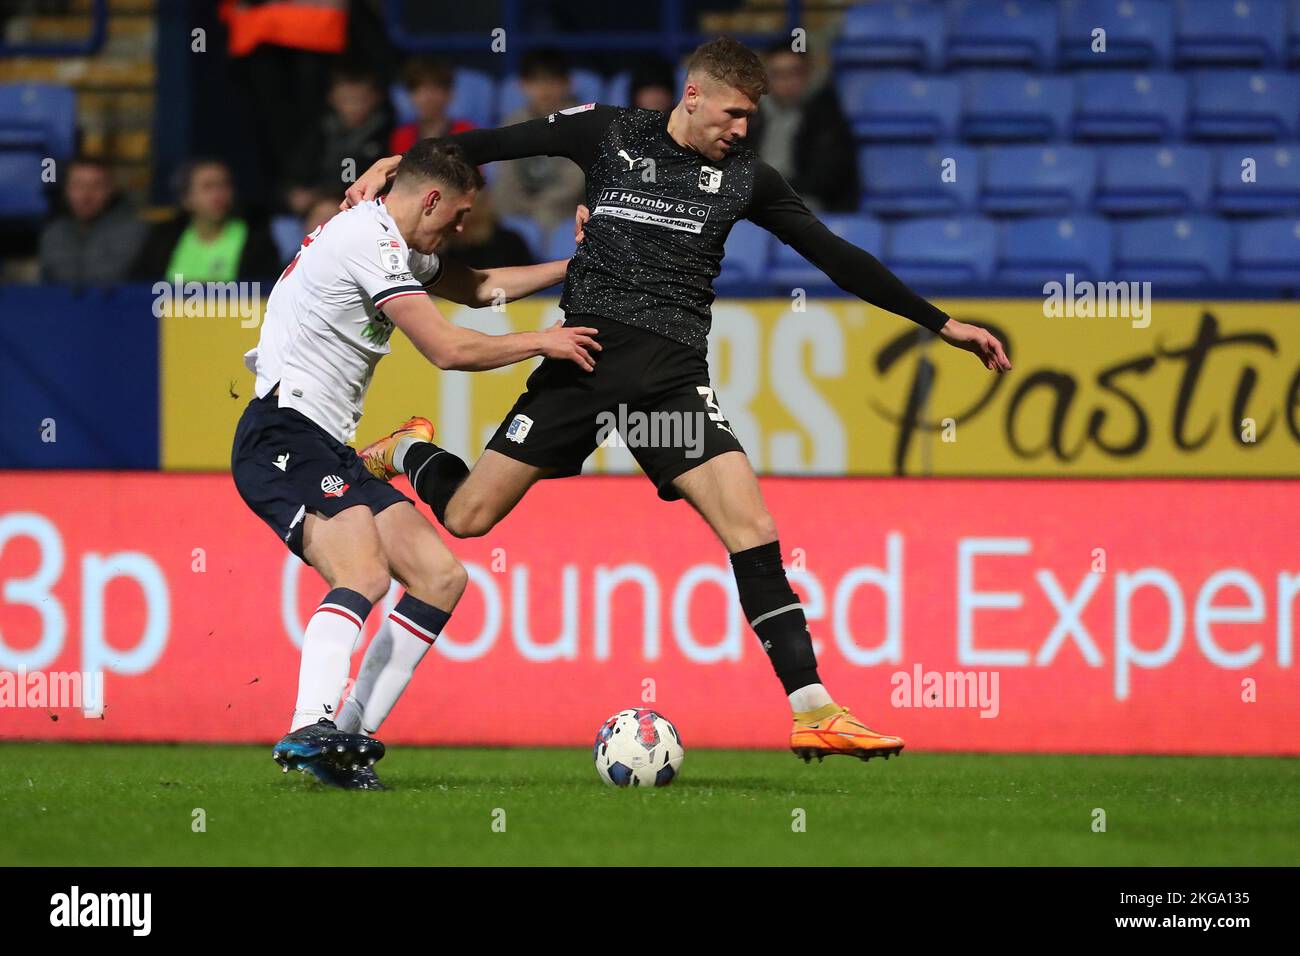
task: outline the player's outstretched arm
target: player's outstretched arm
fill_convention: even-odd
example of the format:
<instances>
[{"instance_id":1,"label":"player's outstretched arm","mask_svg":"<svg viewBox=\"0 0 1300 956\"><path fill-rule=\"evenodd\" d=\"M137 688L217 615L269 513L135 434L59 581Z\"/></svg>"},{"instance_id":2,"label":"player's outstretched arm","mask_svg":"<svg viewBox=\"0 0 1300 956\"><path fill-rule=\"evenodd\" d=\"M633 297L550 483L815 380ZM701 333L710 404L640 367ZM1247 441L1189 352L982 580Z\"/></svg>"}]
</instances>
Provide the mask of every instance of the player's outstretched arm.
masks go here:
<instances>
[{"instance_id":1,"label":"player's outstretched arm","mask_svg":"<svg viewBox=\"0 0 1300 956\"><path fill-rule=\"evenodd\" d=\"M836 235L812 213L779 173L766 163L760 163L756 175L753 196L746 217L771 232L818 267L840 288L869 303L911 320L937 333L948 343L976 354L989 370L1000 372L1011 370L1011 365L1000 342L985 329L952 319L909 287L873 255Z\"/></svg>"},{"instance_id":2,"label":"player's outstretched arm","mask_svg":"<svg viewBox=\"0 0 1300 956\"><path fill-rule=\"evenodd\" d=\"M588 104L501 128L469 130L447 138L460 145L471 162L477 165L499 161L536 156L567 157L586 170L604 133L620 111L617 107ZM357 203L375 198L385 190L396 172L401 156L390 156L378 160L347 190L340 208L346 209Z\"/></svg>"},{"instance_id":3,"label":"player's outstretched arm","mask_svg":"<svg viewBox=\"0 0 1300 956\"><path fill-rule=\"evenodd\" d=\"M392 299L384 305L384 312L430 362L444 370L482 371L501 367L539 356L575 362L586 371L594 370L594 354L602 348L595 340L597 330L587 327L571 327L558 323L542 332L529 332L489 335L455 325L443 316L428 296L410 295Z\"/></svg>"},{"instance_id":4,"label":"player's outstretched arm","mask_svg":"<svg viewBox=\"0 0 1300 956\"><path fill-rule=\"evenodd\" d=\"M444 262L442 272L436 283L430 287L432 294L460 304L478 308L522 298L563 281L569 260L564 259L535 265L478 270L458 263Z\"/></svg>"}]
</instances>

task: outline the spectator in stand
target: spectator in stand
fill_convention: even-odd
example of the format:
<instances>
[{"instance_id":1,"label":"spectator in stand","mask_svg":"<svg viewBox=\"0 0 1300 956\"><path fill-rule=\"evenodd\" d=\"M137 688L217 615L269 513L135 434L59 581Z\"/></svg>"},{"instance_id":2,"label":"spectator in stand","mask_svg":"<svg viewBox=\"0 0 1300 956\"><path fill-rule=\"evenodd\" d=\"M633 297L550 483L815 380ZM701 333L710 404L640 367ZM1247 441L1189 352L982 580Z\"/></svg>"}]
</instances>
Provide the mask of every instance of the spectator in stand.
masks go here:
<instances>
[{"instance_id":1,"label":"spectator in stand","mask_svg":"<svg viewBox=\"0 0 1300 956\"><path fill-rule=\"evenodd\" d=\"M229 281L275 277L281 270L278 252L265 225L253 225L235 214L235 193L229 168L220 159L200 159L190 161L178 171L173 183L182 209L174 218L153 228L132 270L136 279L173 281L177 275L184 281Z\"/></svg>"},{"instance_id":2,"label":"spectator in stand","mask_svg":"<svg viewBox=\"0 0 1300 956\"><path fill-rule=\"evenodd\" d=\"M442 255L446 260L463 264L475 269L491 269L508 266L531 265L536 261L523 238L517 232L501 225L487 188L479 191L472 210L464 219L462 231L451 240Z\"/></svg>"},{"instance_id":3,"label":"spectator in stand","mask_svg":"<svg viewBox=\"0 0 1300 956\"><path fill-rule=\"evenodd\" d=\"M147 226L137 219L129 203L115 189L110 168L101 160L85 157L70 160L64 171L64 197L67 213L49 222L42 230L39 241L39 261L42 281L82 284L115 282L126 279L147 233Z\"/></svg>"},{"instance_id":4,"label":"spectator in stand","mask_svg":"<svg viewBox=\"0 0 1300 956\"><path fill-rule=\"evenodd\" d=\"M850 128L841 109L833 86L829 83L817 88L811 86L811 65L806 54L795 53L783 44L769 50L765 62L771 91L762 101L750 135L761 158L776 169L812 209L827 211L854 211L858 203L856 151Z\"/></svg>"},{"instance_id":5,"label":"spectator in stand","mask_svg":"<svg viewBox=\"0 0 1300 956\"><path fill-rule=\"evenodd\" d=\"M290 211L299 216L305 215L314 190L341 193L352 180L343 177L349 170L354 177L367 169L376 159L386 155L392 124L387 99L378 80L373 74L354 68L341 68L333 74L328 95L328 110L316 129L300 144L294 164L293 183L287 198Z\"/></svg>"},{"instance_id":6,"label":"spectator in stand","mask_svg":"<svg viewBox=\"0 0 1300 956\"><path fill-rule=\"evenodd\" d=\"M566 158L539 156L494 164L495 177L492 183L497 207L501 214L529 217L548 230L561 223L572 222L577 205L585 199L585 177L581 168ZM542 117L577 104L572 89L569 67L561 55L553 51L537 50L525 54L521 64L520 80L527 104L506 118L503 126Z\"/></svg>"},{"instance_id":7,"label":"spectator in stand","mask_svg":"<svg viewBox=\"0 0 1300 956\"><path fill-rule=\"evenodd\" d=\"M337 196L318 195L312 201L303 220L304 236L308 235L321 225L333 218L339 211L339 200Z\"/></svg>"},{"instance_id":8,"label":"spectator in stand","mask_svg":"<svg viewBox=\"0 0 1300 956\"><path fill-rule=\"evenodd\" d=\"M220 0L217 12L226 25L231 74L243 102L237 113L248 112L260 179L259 188L283 190L293 176L292 164L303 141L311 134L326 106L325 101L331 70L347 48L354 26L350 0Z\"/></svg>"},{"instance_id":9,"label":"spectator in stand","mask_svg":"<svg viewBox=\"0 0 1300 956\"><path fill-rule=\"evenodd\" d=\"M661 59L656 59L645 63L633 73L630 86L631 105L636 108L654 110L660 112L671 112L678 99L673 71L670 65Z\"/></svg>"},{"instance_id":10,"label":"spectator in stand","mask_svg":"<svg viewBox=\"0 0 1300 956\"><path fill-rule=\"evenodd\" d=\"M405 153L417 140L425 138L437 138L462 132L475 128L470 121L450 117L447 112L454 90L454 72L443 62L428 60L411 60L402 70L402 80L418 116L418 121L397 127L391 135L388 150L390 154Z\"/></svg>"}]
</instances>

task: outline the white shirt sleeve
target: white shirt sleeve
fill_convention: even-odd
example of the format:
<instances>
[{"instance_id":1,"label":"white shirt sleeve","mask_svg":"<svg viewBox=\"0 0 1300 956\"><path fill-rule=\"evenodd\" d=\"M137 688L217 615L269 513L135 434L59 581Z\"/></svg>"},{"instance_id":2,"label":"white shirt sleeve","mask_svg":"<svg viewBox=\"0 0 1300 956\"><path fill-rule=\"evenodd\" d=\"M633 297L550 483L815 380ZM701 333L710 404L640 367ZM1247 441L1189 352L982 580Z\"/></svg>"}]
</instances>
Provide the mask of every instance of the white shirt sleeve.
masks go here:
<instances>
[{"instance_id":1,"label":"white shirt sleeve","mask_svg":"<svg viewBox=\"0 0 1300 956\"><path fill-rule=\"evenodd\" d=\"M411 272L408 249L400 238L377 227L373 229L358 230L355 238L348 242L344 256L344 268L351 279L357 283L376 310L382 309L385 304L403 295L426 294L425 289Z\"/></svg>"},{"instance_id":2,"label":"white shirt sleeve","mask_svg":"<svg viewBox=\"0 0 1300 956\"><path fill-rule=\"evenodd\" d=\"M426 289L436 284L442 276L443 266L441 259L435 254L427 254L411 251L409 255L409 261L410 269L416 281L422 284Z\"/></svg>"}]
</instances>

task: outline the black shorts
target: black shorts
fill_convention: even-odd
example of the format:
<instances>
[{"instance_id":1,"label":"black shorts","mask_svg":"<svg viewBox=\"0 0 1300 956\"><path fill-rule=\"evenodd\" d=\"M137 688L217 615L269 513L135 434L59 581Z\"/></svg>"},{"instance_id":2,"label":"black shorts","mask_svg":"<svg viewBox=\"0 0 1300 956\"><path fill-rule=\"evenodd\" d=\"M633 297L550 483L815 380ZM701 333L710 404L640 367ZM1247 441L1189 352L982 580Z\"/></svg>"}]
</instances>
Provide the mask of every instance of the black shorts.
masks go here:
<instances>
[{"instance_id":1,"label":"black shorts","mask_svg":"<svg viewBox=\"0 0 1300 956\"><path fill-rule=\"evenodd\" d=\"M486 447L528 465L555 470L549 477L566 477L579 474L584 462L602 441L625 444L665 501L682 498L672 483L675 478L719 454L744 450L721 411L710 383L706 356L699 351L649 331L606 318L586 315L569 315L565 324L598 328L597 340L604 349L597 354L594 372L587 372L571 361L545 359L529 377L526 388Z\"/></svg>"},{"instance_id":2,"label":"black shorts","mask_svg":"<svg viewBox=\"0 0 1300 956\"><path fill-rule=\"evenodd\" d=\"M294 554L306 561L303 551L304 518L308 512L328 518L355 505L366 505L376 515L395 503L411 500L388 484L371 475L354 449L341 443L297 410L279 407L274 391L265 398L251 400L237 426L232 453L231 469L237 490L250 509L276 532Z\"/></svg>"}]
</instances>

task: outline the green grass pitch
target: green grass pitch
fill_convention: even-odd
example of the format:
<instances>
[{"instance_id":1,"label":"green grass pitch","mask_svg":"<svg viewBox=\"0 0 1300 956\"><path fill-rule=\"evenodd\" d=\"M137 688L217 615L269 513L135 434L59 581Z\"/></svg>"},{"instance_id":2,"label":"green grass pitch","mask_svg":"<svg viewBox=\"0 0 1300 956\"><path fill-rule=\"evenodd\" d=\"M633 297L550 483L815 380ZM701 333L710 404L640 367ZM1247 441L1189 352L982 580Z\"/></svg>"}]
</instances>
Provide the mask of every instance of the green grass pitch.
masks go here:
<instances>
[{"instance_id":1,"label":"green grass pitch","mask_svg":"<svg viewBox=\"0 0 1300 956\"><path fill-rule=\"evenodd\" d=\"M890 762L834 759L806 766L787 752L688 751L681 778L668 789L619 791L602 786L584 749L393 749L377 767L393 790L383 793L326 790L305 774L280 774L266 747L3 743L0 754L0 865L1126 865L1296 865L1300 860L1300 761L1290 759L906 754ZM1106 832L1093 831L1094 808L1105 810ZM193 832L196 808L206 815L206 832Z\"/></svg>"}]
</instances>

